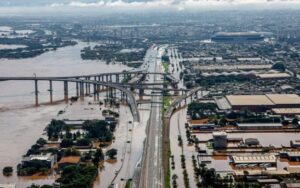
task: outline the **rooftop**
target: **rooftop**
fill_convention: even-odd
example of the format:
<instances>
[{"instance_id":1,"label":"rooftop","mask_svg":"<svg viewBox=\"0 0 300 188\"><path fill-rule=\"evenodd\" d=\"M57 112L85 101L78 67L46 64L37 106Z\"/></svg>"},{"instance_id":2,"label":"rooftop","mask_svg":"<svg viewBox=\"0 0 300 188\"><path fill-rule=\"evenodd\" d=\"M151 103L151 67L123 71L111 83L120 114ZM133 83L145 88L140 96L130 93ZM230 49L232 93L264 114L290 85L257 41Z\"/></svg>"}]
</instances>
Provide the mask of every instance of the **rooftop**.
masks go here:
<instances>
[{"instance_id":1,"label":"rooftop","mask_svg":"<svg viewBox=\"0 0 300 188\"><path fill-rule=\"evenodd\" d=\"M290 74L286 73L265 73L263 74L256 74L256 76L263 79L264 78L287 78L291 77Z\"/></svg>"},{"instance_id":2,"label":"rooftop","mask_svg":"<svg viewBox=\"0 0 300 188\"><path fill-rule=\"evenodd\" d=\"M266 94L266 98L267 97L275 104L300 104L300 97L298 95L294 94Z\"/></svg>"},{"instance_id":3,"label":"rooftop","mask_svg":"<svg viewBox=\"0 0 300 188\"><path fill-rule=\"evenodd\" d=\"M238 123L237 126L242 127L256 127L258 126L263 127L280 127L283 125L280 123Z\"/></svg>"},{"instance_id":4,"label":"rooftop","mask_svg":"<svg viewBox=\"0 0 300 188\"><path fill-rule=\"evenodd\" d=\"M227 136L227 133L225 132L213 132L213 136Z\"/></svg>"},{"instance_id":5,"label":"rooftop","mask_svg":"<svg viewBox=\"0 0 300 188\"><path fill-rule=\"evenodd\" d=\"M63 120L66 125L81 125L86 121L83 120Z\"/></svg>"},{"instance_id":6,"label":"rooftop","mask_svg":"<svg viewBox=\"0 0 300 188\"><path fill-rule=\"evenodd\" d=\"M49 153L45 155L31 155L27 157L25 157L24 156L23 161L40 160L45 161L49 161L53 160L54 156L51 154Z\"/></svg>"},{"instance_id":7,"label":"rooftop","mask_svg":"<svg viewBox=\"0 0 300 188\"><path fill-rule=\"evenodd\" d=\"M256 155L240 156L232 156L233 162L236 164L242 163L240 164L249 163L275 163L276 161L276 156L271 154L266 154L268 155Z\"/></svg>"},{"instance_id":8,"label":"rooftop","mask_svg":"<svg viewBox=\"0 0 300 188\"><path fill-rule=\"evenodd\" d=\"M245 105L250 106L259 106L259 105L263 106L268 106L284 104L300 104L300 98L298 95L294 94L267 94L265 95L227 95L226 98L232 107L233 106L237 106L241 105L241 106Z\"/></svg>"},{"instance_id":9,"label":"rooftop","mask_svg":"<svg viewBox=\"0 0 300 188\"><path fill-rule=\"evenodd\" d=\"M264 95L227 95L226 97L228 101L231 105L249 105L253 106L264 105L274 105L269 99L269 98Z\"/></svg>"}]
</instances>

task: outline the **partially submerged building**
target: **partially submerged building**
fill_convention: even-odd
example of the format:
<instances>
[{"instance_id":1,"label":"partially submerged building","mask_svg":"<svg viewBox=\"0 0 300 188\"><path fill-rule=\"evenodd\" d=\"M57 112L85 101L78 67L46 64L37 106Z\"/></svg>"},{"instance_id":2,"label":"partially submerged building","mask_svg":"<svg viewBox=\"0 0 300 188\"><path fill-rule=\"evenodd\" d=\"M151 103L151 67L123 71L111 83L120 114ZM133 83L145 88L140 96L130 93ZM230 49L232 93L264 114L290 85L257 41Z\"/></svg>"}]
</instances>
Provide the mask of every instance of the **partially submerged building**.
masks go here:
<instances>
[{"instance_id":1,"label":"partially submerged building","mask_svg":"<svg viewBox=\"0 0 300 188\"><path fill-rule=\"evenodd\" d=\"M277 157L273 154L249 154L245 155L233 155L231 156L232 164L235 167L246 167L244 168L251 167L263 167L265 168L276 167L277 159Z\"/></svg>"},{"instance_id":2,"label":"partially submerged building","mask_svg":"<svg viewBox=\"0 0 300 188\"><path fill-rule=\"evenodd\" d=\"M49 153L50 154L35 155L31 155L27 157L23 157L21 164L23 166L32 166L30 165L36 161L39 161L44 163L48 168L52 168L57 161L57 156L55 155L53 155Z\"/></svg>"}]
</instances>

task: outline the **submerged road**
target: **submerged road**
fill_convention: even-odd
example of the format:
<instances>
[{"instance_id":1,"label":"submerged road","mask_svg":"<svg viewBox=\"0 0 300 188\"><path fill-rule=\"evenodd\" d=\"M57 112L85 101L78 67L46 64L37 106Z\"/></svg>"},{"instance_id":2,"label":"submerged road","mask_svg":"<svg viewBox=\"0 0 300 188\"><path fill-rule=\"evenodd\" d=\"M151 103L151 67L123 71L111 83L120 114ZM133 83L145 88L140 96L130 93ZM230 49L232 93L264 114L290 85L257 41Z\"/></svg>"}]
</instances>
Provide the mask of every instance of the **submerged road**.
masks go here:
<instances>
[{"instance_id":1,"label":"submerged road","mask_svg":"<svg viewBox=\"0 0 300 188\"><path fill-rule=\"evenodd\" d=\"M144 154L142 164L141 174L138 188L139 187L148 188L155 188L164 187L164 183L162 161L162 92L156 92L151 98L151 107L150 118L148 122L147 129L147 137L145 143ZM162 73L161 58L162 53L164 49L160 49L154 48L153 50L153 54L157 58L153 58L149 64L149 71L157 72L158 73ZM163 77L160 75L154 75L148 80L154 83L158 83L162 81Z\"/></svg>"}]
</instances>

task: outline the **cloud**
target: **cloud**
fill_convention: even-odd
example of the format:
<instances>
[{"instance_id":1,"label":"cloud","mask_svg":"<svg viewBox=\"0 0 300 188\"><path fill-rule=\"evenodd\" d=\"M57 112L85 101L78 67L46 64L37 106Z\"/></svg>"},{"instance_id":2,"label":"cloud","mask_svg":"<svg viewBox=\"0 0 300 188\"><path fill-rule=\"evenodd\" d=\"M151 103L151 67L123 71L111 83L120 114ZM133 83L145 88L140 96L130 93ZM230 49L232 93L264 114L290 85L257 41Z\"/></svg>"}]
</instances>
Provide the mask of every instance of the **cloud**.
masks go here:
<instances>
[{"instance_id":1,"label":"cloud","mask_svg":"<svg viewBox=\"0 0 300 188\"><path fill-rule=\"evenodd\" d=\"M300 0L42 0L44 1L38 0L20 0L0 0L0 16L15 15L27 15L34 14L38 15L42 13L44 15L48 13L51 14L57 13L71 15L77 13L81 15L97 15L109 13L116 13L123 12L130 13L150 11L157 12L176 11L180 12L192 10L192 11L213 10L243 10L266 9L274 10L275 9L300 9Z\"/></svg>"},{"instance_id":2,"label":"cloud","mask_svg":"<svg viewBox=\"0 0 300 188\"><path fill-rule=\"evenodd\" d=\"M50 6L63 6L83 8L88 8L86 7L95 8L103 7L126 8L144 8L142 9L149 8L164 8L162 7L169 8L173 8L177 9L181 11L187 9L192 9L210 7L225 7L236 6L267 5L300 5L300 0L164 0L142 1L125 1L121 0L111 1L105 1L101 0L101 1L92 2L76 1L72 1L68 3L62 4L53 4Z\"/></svg>"}]
</instances>

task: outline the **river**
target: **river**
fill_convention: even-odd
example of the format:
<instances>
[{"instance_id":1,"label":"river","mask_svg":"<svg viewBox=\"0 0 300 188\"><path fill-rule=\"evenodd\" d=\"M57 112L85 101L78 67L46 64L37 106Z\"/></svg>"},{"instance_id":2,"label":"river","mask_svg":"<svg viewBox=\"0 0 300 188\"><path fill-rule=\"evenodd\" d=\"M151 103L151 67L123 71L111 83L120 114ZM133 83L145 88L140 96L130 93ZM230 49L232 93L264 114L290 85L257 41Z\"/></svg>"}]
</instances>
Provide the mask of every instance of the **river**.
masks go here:
<instances>
[{"instance_id":1,"label":"river","mask_svg":"<svg viewBox=\"0 0 300 188\"><path fill-rule=\"evenodd\" d=\"M44 129L51 119L56 117L58 111L65 108L66 104L62 103L55 105L47 106L33 107L34 101L34 83L31 81L8 81L6 82L0 82L0 152L0 167L1 171L6 166L12 166L15 168L20 161L23 155L30 147L42 134ZM98 61L83 61L80 56L80 50L89 44L80 42L76 46L61 48L55 51L45 53L37 57L25 59L9 60L4 59L0 60L0 75L3 76L65 76L89 74L121 71L128 68L122 64L107 65L106 63ZM10 178L3 177L1 172L0 179L0 183L17 183L17 188L27 186L34 181L22 178L17 178L15 174ZM39 102L49 102L48 82L39 82ZM53 83L54 96L54 100L63 100L62 83ZM35 180L34 182L38 184L41 183L53 182L53 178L43 180ZM70 96L75 95L75 85L70 84Z\"/></svg>"}]
</instances>

